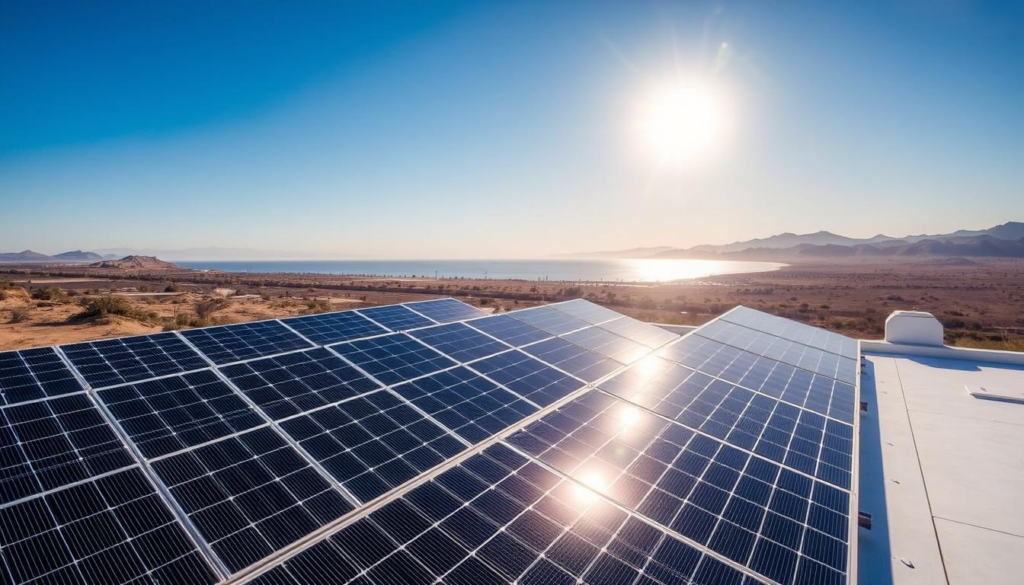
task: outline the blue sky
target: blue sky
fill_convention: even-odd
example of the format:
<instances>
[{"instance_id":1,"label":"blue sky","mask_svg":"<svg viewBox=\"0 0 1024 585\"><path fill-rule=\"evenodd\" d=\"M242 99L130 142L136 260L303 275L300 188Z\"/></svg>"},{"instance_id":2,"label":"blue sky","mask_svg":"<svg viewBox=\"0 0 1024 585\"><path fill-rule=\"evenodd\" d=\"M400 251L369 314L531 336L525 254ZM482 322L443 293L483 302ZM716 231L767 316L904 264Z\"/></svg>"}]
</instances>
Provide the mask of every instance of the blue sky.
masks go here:
<instances>
[{"instance_id":1,"label":"blue sky","mask_svg":"<svg viewBox=\"0 0 1024 585\"><path fill-rule=\"evenodd\" d=\"M50 253L72 249L225 247L284 251L290 255L383 258L531 257L563 252L656 245L686 246L824 229L854 236L941 232L1024 219L1024 12L1018 3L900 2L496 2L346 2L89 3L8 2L0 11L0 252L29 248ZM712 81L728 98L729 137L712 161L681 169L662 169L640 153L632 133L635 104L653 83L672 75Z\"/></svg>"}]
</instances>

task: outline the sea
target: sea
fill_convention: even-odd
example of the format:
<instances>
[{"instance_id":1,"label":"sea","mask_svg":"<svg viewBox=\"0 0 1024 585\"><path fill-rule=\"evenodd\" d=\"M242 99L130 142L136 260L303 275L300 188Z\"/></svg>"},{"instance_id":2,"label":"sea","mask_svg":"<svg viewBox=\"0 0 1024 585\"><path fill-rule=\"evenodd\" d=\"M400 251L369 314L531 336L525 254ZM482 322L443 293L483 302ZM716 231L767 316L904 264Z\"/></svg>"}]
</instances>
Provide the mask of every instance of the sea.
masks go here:
<instances>
[{"instance_id":1,"label":"sea","mask_svg":"<svg viewBox=\"0 0 1024 585\"><path fill-rule=\"evenodd\" d=\"M417 277L578 282L667 282L705 278L716 275L773 271L782 268L785 264L761 262L678 259L541 259L537 260L327 260L249 261L177 261L178 265L201 270L218 270L236 272L287 273L396 277Z\"/></svg>"}]
</instances>

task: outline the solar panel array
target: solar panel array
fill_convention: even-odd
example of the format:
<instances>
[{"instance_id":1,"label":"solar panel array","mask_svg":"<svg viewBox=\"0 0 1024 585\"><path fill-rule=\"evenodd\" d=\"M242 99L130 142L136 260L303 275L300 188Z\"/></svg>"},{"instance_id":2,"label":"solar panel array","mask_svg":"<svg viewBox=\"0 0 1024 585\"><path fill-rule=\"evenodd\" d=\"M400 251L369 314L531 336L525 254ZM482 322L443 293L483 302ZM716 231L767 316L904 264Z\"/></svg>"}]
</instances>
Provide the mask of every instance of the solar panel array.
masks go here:
<instances>
[{"instance_id":1,"label":"solar panel array","mask_svg":"<svg viewBox=\"0 0 1024 585\"><path fill-rule=\"evenodd\" d=\"M0 354L0 577L10 582L339 583L849 583L856 446L856 343L846 338L740 307L683 338L586 301L573 301L491 316L452 298Z\"/></svg>"}]
</instances>

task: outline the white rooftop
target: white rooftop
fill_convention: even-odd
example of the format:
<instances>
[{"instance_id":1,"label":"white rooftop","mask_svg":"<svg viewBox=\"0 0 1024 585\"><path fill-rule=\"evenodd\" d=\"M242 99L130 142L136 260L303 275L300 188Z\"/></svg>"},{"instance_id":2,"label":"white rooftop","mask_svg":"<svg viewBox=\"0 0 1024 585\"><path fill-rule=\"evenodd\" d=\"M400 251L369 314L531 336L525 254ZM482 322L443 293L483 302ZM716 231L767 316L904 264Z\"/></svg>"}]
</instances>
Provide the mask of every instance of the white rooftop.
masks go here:
<instances>
[{"instance_id":1,"label":"white rooftop","mask_svg":"<svg viewBox=\"0 0 1024 585\"><path fill-rule=\"evenodd\" d=\"M881 342L860 342L867 366L861 380L861 400L869 404L860 421L860 510L872 514L873 529L859 531L858 562L859 582L875 584L978 584L1024 583L1024 404L976 397L971 392L981 388L1014 396L1024 391L1024 364L1024 354L913 346L894 346Z\"/></svg>"}]
</instances>

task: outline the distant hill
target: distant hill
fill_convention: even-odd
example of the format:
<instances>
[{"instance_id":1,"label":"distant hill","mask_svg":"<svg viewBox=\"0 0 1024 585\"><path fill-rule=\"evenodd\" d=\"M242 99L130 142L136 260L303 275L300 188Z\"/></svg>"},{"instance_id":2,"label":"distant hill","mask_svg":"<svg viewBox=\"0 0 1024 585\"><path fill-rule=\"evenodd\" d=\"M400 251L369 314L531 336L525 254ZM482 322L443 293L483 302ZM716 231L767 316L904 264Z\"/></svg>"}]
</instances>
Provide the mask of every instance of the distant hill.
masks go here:
<instances>
[{"instance_id":1,"label":"distant hill","mask_svg":"<svg viewBox=\"0 0 1024 585\"><path fill-rule=\"evenodd\" d=\"M14 253L0 253L0 262L34 263L45 262L49 262L53 261L52 257L29 250L23 250L25 251Z\"/></svg>"},{"instance_id":2,"label":"distant hill","mask_svg":"<svg viewBox=\"0 0 1024 585\"><path fill-rule=\"evenodd\" d=\"M851 238L824 231L820 231L812 234L801 234L785 233L761 239L755 239L724 245L703 245L690 248L691 251L725 253L757 248L782 249L804 244L813 245L831 245L848 246L881 242L896 239L891 237L879 234L871 238L863 239Z\"/></svg>"},{"instance_id":3,"label":"distant hill","mask_svg":"<svg viewBox=\"0 0 1024 585\"><path fill-rule=\"evenodd\" d=\"M153 256L143 256L132 255L116 260L106 260L90 264L90 267L106 269L135 270L183 270L182 268L172 263L163 261Z\"/></svg>"},{"instance_id":4,"label":"distant hill","mask_svg":"<svg viewBox=\"0 0 1024 585\"><path fill-rule=\"evenodd\" d=\"M59 261L78 262L94 262L103 260L102 256L93 252L84 252L80 250L76 250L54 255L52 258Z\"/></svg>"}]
</instances>

